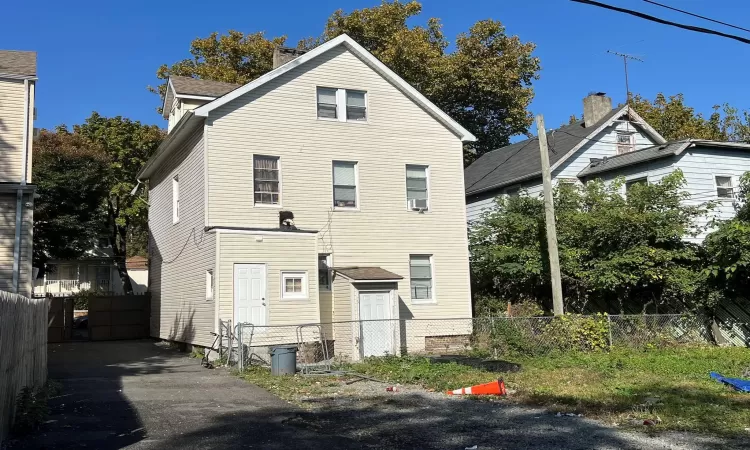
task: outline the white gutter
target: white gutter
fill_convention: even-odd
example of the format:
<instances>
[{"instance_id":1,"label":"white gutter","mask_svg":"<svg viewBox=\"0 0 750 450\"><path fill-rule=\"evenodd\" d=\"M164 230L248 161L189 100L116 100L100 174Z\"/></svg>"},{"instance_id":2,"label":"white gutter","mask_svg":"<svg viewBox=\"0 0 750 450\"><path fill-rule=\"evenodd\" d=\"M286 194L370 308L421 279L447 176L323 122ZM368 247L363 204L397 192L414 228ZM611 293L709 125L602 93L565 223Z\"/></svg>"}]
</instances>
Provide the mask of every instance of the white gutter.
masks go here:
<instances>
[{"instance_id":1,"label":"white gutter","mask_svg":"<svg viewBox=\"0 0 750 450\"><path fill-rule=\"evenodd\" d=\"M17 191L16 211L15 222L14 251L13 268L12 277L13 293L19 293L20 289L20 271L21 233L23 213L23 194L27 179L27 169L29 141L29 119L30 113L29 109L30 89L29 80L24 78L24 129L22 137L22 145L23 155L21 181L21 186Z\"/></svg>"}]
</instances>

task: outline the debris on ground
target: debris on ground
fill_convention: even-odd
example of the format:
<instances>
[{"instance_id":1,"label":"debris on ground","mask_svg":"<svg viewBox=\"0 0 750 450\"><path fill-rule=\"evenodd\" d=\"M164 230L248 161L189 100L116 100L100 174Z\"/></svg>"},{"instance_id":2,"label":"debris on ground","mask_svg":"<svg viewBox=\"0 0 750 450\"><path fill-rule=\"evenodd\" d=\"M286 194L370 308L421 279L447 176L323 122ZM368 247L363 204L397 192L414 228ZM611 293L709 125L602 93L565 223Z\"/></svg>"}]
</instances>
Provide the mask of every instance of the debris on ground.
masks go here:
<instances>
[{"instance_id":1,"label":"debris on ground","mask_svg":"<svg viewBox=\"0 0 750 450\"><path fill-rule=\"evenodd\" d=\"M630 421L630 424L636 426L654 426L662 423L661 417L657 416L655 418L649 419L634 419Z\"/></svg>"},{"instance_id":2,"label":"debris on ground","mask_svg":"<svg viewBox=\"0 0 750 450\"><path fill-rule=\"evenodd\" d=\"M503 379L497 379L499 380L483 384L447 391L446 395L507 395L507 391Z\"/></svg>"},{"instance_id":3,"label":"debris on ground","mask_svg":"<svg viewBox=\"0 0 750 450\"><path fill-rule=\"evenodd\" d=\"M583 417L583 414L578 414L570 412L566 413L559 412L554 416L559 417L565 417L563 416L570 417Z\"/></svg>"},{"instance_id":4,"label":"debris on ground","mask_svg":"<svg viewBox=\"0 0 750 450\"><path fill-rule=\"evenodd\" d=\"M742 392L746 392L750 393L750 380L746 379L738 378L733 378L725 377L715 372L711 372L709 376L719 382L731 387L736 390Z\"/></svg>"}]
</instances>

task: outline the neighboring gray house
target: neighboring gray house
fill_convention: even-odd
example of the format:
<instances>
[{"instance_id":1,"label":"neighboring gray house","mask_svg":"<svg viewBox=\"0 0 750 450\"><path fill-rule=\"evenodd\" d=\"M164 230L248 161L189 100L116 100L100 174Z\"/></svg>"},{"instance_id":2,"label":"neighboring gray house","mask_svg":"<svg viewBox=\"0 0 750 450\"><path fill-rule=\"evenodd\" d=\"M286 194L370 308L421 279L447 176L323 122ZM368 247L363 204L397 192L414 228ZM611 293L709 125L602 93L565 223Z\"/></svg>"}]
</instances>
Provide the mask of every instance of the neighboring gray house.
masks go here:
<instances>
[{"instance_id":1,"label":"neighboring gray house","mask_svg":"<svg viewBox=\"0 0 750 450\"><path fill-rule=\"evenodd\" d=\"M397 352L399 345L423 350L429 337L471 333L468 324L462 330L436 327L402 330L386 320L367 327L368 335L351 322L332 330L332 323L362 319L426 319L471 317L471 305L464 193L462 146L473 136L353 40L344 34L302 54L292 52L290 61L280 60L277 50L274 70L243 86L174 77L169 82L163 113L170 120L169 134L137 177L149 186L149 288L152 294L152 336L199 345L211 345L219 320L254 324L253 343L296 343L295 326L323 322L327 340L335 341L335 356L355 358ZM265 326L280 326L275 333L263 332Z\"/></svg>"},{"instance_id":2,"label":"neighboring gray house","mask_svg":"<svg viewBox=\"0 0 750 450\"><path fill-rule=\"evenodd\" d=\"M697 225L704 226L713 218L728 219L734 215L734 195L741 175L750 169L750 145L724 142L689 140L668 143L634 111L626 105L612 110L610 99L602 94L594 94L584 98L584 120L547 132L553 184L562 181L584 182L598 178L611 182L617 177L624 177L627 185L639 182L656 182L666 175L680 168L686 179L685 190L691 194L690 203L718 201L718 206L710 216L702 218ZM496 196L525 192L529 195L542 195L540 151L538 139L534 137L485 154L464 171L467 200L467 219L471 222L479 219L484 211L493 206ZM705 236L705 231L692 240L700 243Z\"/></svg>"},{"instance_id":3,"label":"neighboring gray house","mask_svg":"<svg viewBox=\"0 0 750 450\"><path fill-rule=\"evenodd\" d=\"M35 86L37 80L36 69L36 53L27 51L14 51L0 50L0 290L15 292L28 296L32 294L32 261L33 207L35 186L31 184L32 144L33 131Z\"/></svg>"}]
</instances>

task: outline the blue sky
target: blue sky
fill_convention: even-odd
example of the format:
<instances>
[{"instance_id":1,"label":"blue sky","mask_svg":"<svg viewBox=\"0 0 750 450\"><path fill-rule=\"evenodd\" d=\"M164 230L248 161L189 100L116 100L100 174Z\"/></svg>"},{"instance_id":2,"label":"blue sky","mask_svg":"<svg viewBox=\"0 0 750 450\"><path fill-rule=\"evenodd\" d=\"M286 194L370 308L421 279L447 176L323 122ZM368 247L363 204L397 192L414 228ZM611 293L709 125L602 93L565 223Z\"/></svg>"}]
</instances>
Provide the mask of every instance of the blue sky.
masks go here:
<instances>
[{"instance_id":1,"label":"blue sky","mask_svg":"<svg viewBox=\"0 0 750 450\"><path fill-rule=\"evenodd\" d=\"M248 32L263 30L270 36L287 34L292 44L302 37L321 34L326 18L337 8L348 10L379 4L379 0L251 2L246 0L211 2L185 0L177 3L134 0L124 2L36 0L30 9L27 2L10 2L3 6L3 26L0 30L0 49L37 50L39 69L36 126L49 128L61 123L81 123L93 110L105 115L121 115L145 122L166 125L155 111L160 99L145 88L158 83L154 73L160 64L187 58L191 39L232 29ZM664 26L614 12L563 0L423 0L423 14L416 21L422 23L429 17L441 17L446 35L451 40L479 19L492 18L505 23L508 33L537 44L536 54L542 61L541 79L535 82L536 97L530 109L535 113L543 113L548 127L556 127L582 111L581 99L590 91L608 92L616 103L625 100L622 60L606 53L608 49L640 55L646 62L630 64L630 90L652 99L657 92L684 93L689 104L707 114L714 104L728 102L739 108L750 108L750 93L747 82L750 69L750 46L739 42ZM743 0L660 0L667 4L745 27L750 16L750 2ZM611 4L628 7L669 19L739 33L743 33L633 0L606 0Z\"/></svg>"}]
</instances>

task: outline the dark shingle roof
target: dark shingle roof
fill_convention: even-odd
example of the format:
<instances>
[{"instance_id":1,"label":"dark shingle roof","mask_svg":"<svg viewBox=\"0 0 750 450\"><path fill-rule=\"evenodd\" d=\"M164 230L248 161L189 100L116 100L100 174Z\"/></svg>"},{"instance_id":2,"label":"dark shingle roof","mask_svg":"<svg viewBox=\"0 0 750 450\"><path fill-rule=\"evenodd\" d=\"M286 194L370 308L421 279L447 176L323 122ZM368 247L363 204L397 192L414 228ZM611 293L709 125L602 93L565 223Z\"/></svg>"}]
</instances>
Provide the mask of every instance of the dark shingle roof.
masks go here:
<instances>
[{"instance_id":1,"label":"dark shingle roof","mask_svg":"<svg viewBox=\"0 0 750 450\"><path fill-rule=\"evenodd\" d=\"M536 176L541 176L541 163L538 137L535 137L486 153L464 170L466 195L469 195L491 190ZM565 157L567 153L579 144L600 126L617 115L623 113L623 106L613 110L598 122L589 127L585 127L583 121L561 127L547 132L550 166Z\"/></svg>"},{"instance_id":2,"label":"dark shingle roof","mask_svg":"<svg viewBox=\"0 0 750 450\"><path fill-rule=\"evenodd\" d=\"M169 76L176 94L195 95L218 97L222 96L241 86L238 84L213 81L180 76Z\"/></svg>"},{"instance_id":3,"label":"dark shingle roof","mask_svg":"<svg viewBox=\"0 0 750 450\"><path fill-rule=\"evenodd\" d=\"M682 140L654 146L646 148L604 159L593 161L577 175L581 178L597 174L644 162L671 156L676 155L683 151L686 147L691 145L691 140Z\"/></svg>"},{"instance_id":4,"label":"dark shingle roof","mask_svg":"<svg viewBox=\"0 0 750 450\"><path fill-rule=\"evenodd\" d=\"M20 51L0 50L0 73L27 76L35 76L37 68L36 65L36 61L37 57L36 52L30 51Z\"/></svg>"},{"instance_id":5,"label":"dark shingle roof","mask_svg":"<svg viewBox=\"0 0 750 450\"><path fill-rule=\"evenodd\" d=\"M403 277L379 267L345 267L341 268L334 268L334 271L354 281L371 281L394 280L398 280L403 279Z\"/></svg>"}]
</instances>

